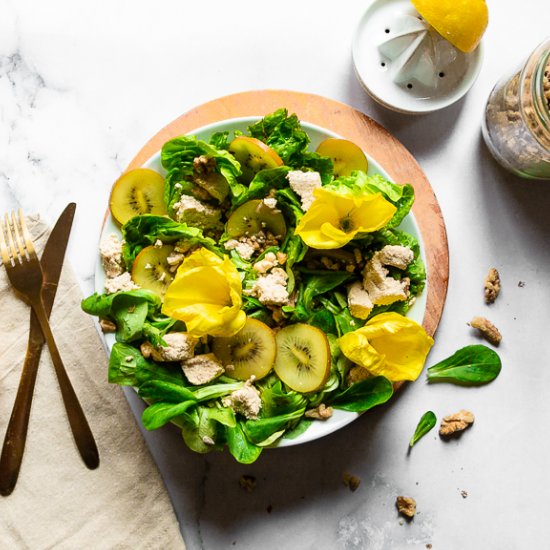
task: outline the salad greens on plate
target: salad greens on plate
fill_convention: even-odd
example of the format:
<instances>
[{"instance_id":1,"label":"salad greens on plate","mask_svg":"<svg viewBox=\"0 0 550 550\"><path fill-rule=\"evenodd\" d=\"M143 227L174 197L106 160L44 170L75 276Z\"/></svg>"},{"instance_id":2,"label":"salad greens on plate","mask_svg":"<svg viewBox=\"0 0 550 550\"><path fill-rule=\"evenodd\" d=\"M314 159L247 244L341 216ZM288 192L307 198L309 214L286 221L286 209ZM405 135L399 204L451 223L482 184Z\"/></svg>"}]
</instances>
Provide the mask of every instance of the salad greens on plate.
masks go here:
<instances>
[{"instance_id":1,"label":"salad greens on plate","mask_svg":"<svg viewBox=\"0 0 550 550\"><path fill-rule=\"evenodd\" d=\"M103 329L114 333L107 378L113 383L134 387L148 404L141 421L150 430L172 423L178 426L189 449L202 453L227 447L238 462L252 463L264 449L301 436L315 423L330 423L337 414L360 414L391 399L396 382L418 378L433 341L420 325L405 315L424 289L426 276L418 239L400 228L415 199L412 185L394 183L377 174L369 174L367 156L354 142L329 136L312 151L311 138L296 116L281 108L240 130L213 132L206 141L187 134L165 142L160 153L161 170L142 168L125 172L112 187L110 213L121 230L103 238L100 249L105 288L82 301L84 311L99 318Z\"/></svg>"}]
</instances>

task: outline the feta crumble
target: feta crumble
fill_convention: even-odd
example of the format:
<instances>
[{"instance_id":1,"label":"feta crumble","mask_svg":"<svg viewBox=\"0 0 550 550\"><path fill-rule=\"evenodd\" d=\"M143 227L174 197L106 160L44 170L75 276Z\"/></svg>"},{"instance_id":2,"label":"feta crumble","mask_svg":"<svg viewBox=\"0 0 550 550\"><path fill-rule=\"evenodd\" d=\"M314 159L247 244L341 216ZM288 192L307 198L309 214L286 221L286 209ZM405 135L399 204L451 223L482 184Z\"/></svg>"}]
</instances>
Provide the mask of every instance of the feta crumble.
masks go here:
<instances>
[{"instance_id":1,"label":"feta crumble","mask_svg":"<svg viewBox=\"0 0 550 550\"><path fill-rule=\"evenodd\" d=\"M272 252L268 252L263 259L257 262L253 266L253 268L257 273L264 274L268 271L274 267L278 266L278 259L276 255Z\"/></svg>"},{"instance_id":2,"label":"feta crumble","mask_svg":"<svg viewBox=\"0 0 550 550\"><path fill-rule=\"evenodd\" d=\"M252 286L249 290L244 291L245 294L256 297L263 305L286 305L289 301L289 294L287 288L287 284L288 276L283 269L277 267L272 269L270 273L262 276L255 280Z\"/></svg>"},{"instance_id":3,"label":"feta crumble","mask_svg":"<svg viewBox=\"0 0 550 550\"><path fill-rule=\"evenodd\" d=\"M119 276L124 272L122 254L122 243L116 234L112 233L101 242L100 247L100 254L104 270L107 278L114 278Z\"/></svg>"},{"instance_id":4,"label":"feta crumble","mask_svg":"<svg viewBox=\"0 0 550 550\"><path fill-rule=\"evenodd\" d=\"M173 207L175 216L178 222L187 224L205 229L216 229L220 227L221 221L221 210L202 202L192 196L183 194L180 198L178 202L174 203Z\"/></svg>"},{"instance_id":5,"label":"feta crumble","mask_svg":"<svg viewBox=\"0 0 550 550\"><path fill-rule=\"evenodd\" d=\"M248 419L255 419L258 417L262 404L259 390L252 385L254 377L250 378L242 388L234 391L228 396L222 399L222 404L226 407L230 407L237 413L244 415Z\"/></svg>"},{"instance_id":6,"label":"feta crumble","mask_svg":"<svg viewBox=\"0 0 550 550\"><path fill-rule=\"evenodd\" d=\"M287 178L291 188L301 199L302 210L305 212L309 209L314 199L314 190L322 186L320 175L318 172L305 172L297 170L299 171L288 171Z\"/></svg>"},{"instance_id":7,"label":"feta crumble","mask_svg":"<svg viewBox=\"0 0 550 550\"><path fill-rule=\"evenodd\" d=\"M140 286L134 283L129 272L125 272L113 278L107 278L105 282L105 290L107 294L112 294L117 292L124 291L135 290L140 288Z\"/></svg>"},{"instance_id":8,"label":"feta crumble","mask_svg":"<svg viewBox=\"0 0 550 550\"><path fill-rule=\"evenodd\" d=\"M171 332L164 335L163 339L166 345L154 346L148 341L144 342L140 348L142 355L147 358L152 357L153 360L160 362L166 362L185 361L192 358L194 354L194 349L197 342L197 339L184 332Z\"/></svg>"},{"instance_id":9,"label":"feta crumble","mask_svg":"<svg viewBox=\"0 0 550 550\"><path fill-rule=\"evenodd\" d=\"M235 249L244 260L249 260L255 252L255 248L250 244L246 242L239 241L235 239L231 239L224 243L225 250L231 250Z\"/></svg>"},{"instance_id":10,"label":"feta crumble","mask_svg":"<svg viewBox=\"0 0 550 550\"><path fill-rule=\"evenodd\" d=\"M184 374L189 382L194 385L204 385L216 379L224 373L224 369L215 355L211 353L196 356L183 362L182 363L182 369Z\"/></svg>"}]
</instances>

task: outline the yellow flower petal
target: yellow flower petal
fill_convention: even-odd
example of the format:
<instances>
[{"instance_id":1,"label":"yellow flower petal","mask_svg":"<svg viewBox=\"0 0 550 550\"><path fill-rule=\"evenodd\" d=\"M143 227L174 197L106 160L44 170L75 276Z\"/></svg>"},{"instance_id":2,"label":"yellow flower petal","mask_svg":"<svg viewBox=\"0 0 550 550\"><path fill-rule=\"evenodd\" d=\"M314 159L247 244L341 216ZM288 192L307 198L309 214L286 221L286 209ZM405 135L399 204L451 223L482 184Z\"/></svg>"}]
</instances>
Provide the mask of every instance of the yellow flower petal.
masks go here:
<instances>
[{"instance_id":1,"label":"yellow flower petal","mask_svg":"<svg viewBox=\"0 0 550 550\"><path fill-rule=\"evenodd\" d=\"M173 281L166 291L162 312L167 315L185 322L188 334L198 337L206 335L229 337L236 333L244 326L246 315L241 309L242 303L242 288L239 273L228 257L221 258L206 249L202 248L189 255L180 266Z\"/></svg>"},{"instance_id":2,"label":"yellow flower petal","mask_svg":"<svg viewBox=\"0 0 550 550\"><path fill-rule=\"evenodd\" d=\"M343 354L349 359L367 369L371 374L384 376L393 382L405 380L415 380L422 370L427 356L433 344L433 340L418 323L408 318L393 312L388 312L375 316L363 327L353 332L346 334L339 339L339 344Z\"/></svg>"},{"instance_id":3,"label":"yellow flower petal","mask_svg":"<svg viewBox=\"0 0 550 550\"><path fill-rule=\"evenodd\" d=\"M295 231L309 247L320 249L329 249L340 248L356 237L358 233L363 233L377 230L386 225L396 211L396 207L386 200L380 193L357 195L339 192L324 188L314 190L315 199L308 210L301 219Z\"/></svg>"}]
</instances>

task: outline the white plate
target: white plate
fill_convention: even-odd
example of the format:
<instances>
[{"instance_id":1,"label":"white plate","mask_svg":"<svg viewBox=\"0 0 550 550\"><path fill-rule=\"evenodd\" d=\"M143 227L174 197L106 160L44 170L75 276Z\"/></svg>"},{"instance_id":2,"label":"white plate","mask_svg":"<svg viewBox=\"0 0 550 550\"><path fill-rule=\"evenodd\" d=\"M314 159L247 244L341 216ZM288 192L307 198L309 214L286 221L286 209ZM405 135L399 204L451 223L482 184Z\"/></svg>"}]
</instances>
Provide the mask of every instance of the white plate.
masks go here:
<instances>
[{"instance_id":1,"label":"white plate","mask_svg":"<svg viewBox=\"0 0 550 550\"><path fill-rule=\"evenodd\" d=\"M335 410L333 416L325 422L313 422L307 431L294 439L282 439L273 446L277 447L283 447L295 445L314 440L327 435L347 425L360 416L361 414L339 410ZM207 141L213 133L218 132L239 130L245 132L248 126L262 118L258 116L229 119L202 127L190 133L200 139ZM310 149L315 150L319 143L328 137L346 137L301 120L302 127L308 134L311 140ZM423 320L426 307L427 287L430 281L427 277L426 286L406 315L421 324ZM419 229L411 211L399 228L416 237L420 243L422 259L427 264L424 252L424 247ZM100 292L104 291L105 276L98 252L95 273L95 291ZM109 213L102 229L101 240L113 232L120 236L120 230ZM384 169L366 152L369 163L368 174L379 174L389 180L391 179ZM148 160L143 166L155 170L164 176L166 172L161 165L160 151ZM109 351L115 342L114 334L106 334L105 339Z\"/></svg>"}]
</instances>

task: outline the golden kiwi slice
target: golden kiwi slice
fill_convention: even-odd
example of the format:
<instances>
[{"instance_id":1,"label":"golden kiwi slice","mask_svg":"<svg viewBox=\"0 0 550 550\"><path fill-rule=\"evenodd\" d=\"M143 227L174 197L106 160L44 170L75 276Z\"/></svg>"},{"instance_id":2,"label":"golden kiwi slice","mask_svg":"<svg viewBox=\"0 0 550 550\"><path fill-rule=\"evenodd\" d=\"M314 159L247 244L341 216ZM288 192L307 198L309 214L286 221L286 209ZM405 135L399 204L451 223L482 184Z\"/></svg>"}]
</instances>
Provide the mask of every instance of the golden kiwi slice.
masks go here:
<instances>
[{"instance_id":1,"label":"golden kiwi slice","mask_svg":"<svg viewBox=\"0 0 550 550\"><path fill-rule=\"evenodd\" d=\"M226 376L240 380L247 380L253 375L259 380L270 372L273 366L277 350L273 331L261 321L253 318L248 318L244 326L238 333L231 337L224 337L214 338L212 350L225 367L232 366L226 370Z\"/></svg>"},{"instance_id":2,"label":"golden kiwi slice","mask_svg":"<svg viewBox=\"0 0 550 550\"><path fill-rule=\"evenodd\" d=\"M315 391L324 385L329 377L331 361L330 348L328 340L324 332L317 328L306 324L300 323L286 326L276 334L277 354L274 366L274 370L281 380L293 390L304 393Z\"/></svg>"},{"instance_id":3,"label":"golden kiwi slice","mask_svg":"<svg viewBox=\"0 0 550 550\"><path fill-rule=\"evenodd\" d=\"M135 258L132 268L131 276L133 281L141 287L155 292L161 296L165 294L167 288L174 278L174 273L170 270L171 266L167 261L168 256L173 252L174 247L170 245L163 245L159 247L155 246L150 246L143 248Z\"/></svg>"},{"instance_id":4,"label":"golden kiwi slice","mask_svg":"<svg viewBox=\"0 0 550 550\"><path fill-rule=\"evenodd\" d=\"M354 171L360 170L366 172L368 169L368 161L362 149L353 142L344 139L334 138L327 138L317 147L316 151L319 155L331 158L334 168L334 179L343 176L349 176Z\"/></svg>"},{"instance_id":5,"label":"golden kiwi slice","mask_svg":"<svg viewBox=\"0 0 550 550\"><path fill-rule=\"evenodd\" d=\"M246 183L250 182L258 172L264 169L269 169L276 168L283 165L283 161L273 149L261 141L255 138L246 136L237 136L229 145L228 149L240 164L242 173L241 179Z\"/></svg>"},{"instance_id":6,"label":"golden kiwi slice","mask_svg":"<svg viewBox=\"0 0 550 550\"><path fill-rule=\"evenodd\" d=\"M228 220L226 226L226 233L232 238L237 238L241 236L251 236L263 231L269 231L276 237L284 239L287 229L284 217L280 210L271 207L267 205L260 199L255 199L246 202L233 211Z\"/></svg>"},{"instance_id":7,"label":"golden kiwi slice","mask_svg":"<svg viewBox=\"0 0 550 550\"><path fill-rule=\"evenodd\" d=\"M124 173L114 184L111 192L109 204L111 213L114 219L122 225L135 216L145 214L166 215L167 211L164 200L164 178L152 169L139 168Z\"/></svg>"}]
</instances>

